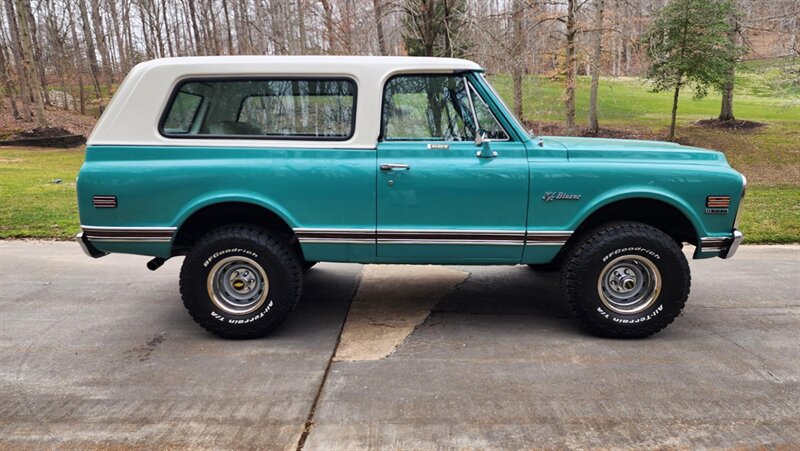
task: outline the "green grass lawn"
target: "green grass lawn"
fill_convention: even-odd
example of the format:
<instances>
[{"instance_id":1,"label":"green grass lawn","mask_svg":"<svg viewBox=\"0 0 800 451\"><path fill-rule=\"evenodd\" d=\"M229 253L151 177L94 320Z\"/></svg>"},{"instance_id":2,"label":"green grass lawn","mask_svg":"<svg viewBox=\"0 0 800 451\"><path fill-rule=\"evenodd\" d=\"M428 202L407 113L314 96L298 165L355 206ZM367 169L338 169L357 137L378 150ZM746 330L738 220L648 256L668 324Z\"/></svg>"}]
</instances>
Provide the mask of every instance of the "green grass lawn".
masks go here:
<instances>
[{"instance_id":1,"label":"green grass lawn","mask_svg":"<svg viewBox=\"0 0 800 451\"><path fill-rule=\"evenodd\" d=\"M75 179L85 153L81 150L0 149L0 238L15 238L28 237L68 239L77 233L79 223L76 204ZM746 243L783 243L800 242L800 186L781 186L777 187L754 187L748 190L740 226L746 235ZM52 183L56 178L61 179L61 183Z\"/></svg>"},{"instance_id":2,"label":"green grass lawn","mask_svg":"<svg viewBox=\"0 0 800 451\"><path fill-rule=\"evenodd\" d=\"M762 63L748 63L740 65L737 71L734 112L738 118L773 123L793 123L800 126L800 86L786 81L791 76L782 70L800 70L800 57L789 62L783 62L778 66L766 66ZM664 129L668 127L672 105L673 92L651 93L649 84L644 79L624 77L614 78L600 78L598 113L601 123L609 126L632 125ZM526 107L524 119L532 121L564 121L563 96L563 81L539 76L529 76L523 82L523 103ZM683 125L699 119L717 117L720 109L720 95L712 90L706 98L694 102L691 91L683 91L681 95L678 111L678 122ZM580 76L578 80L576 103L579 121L585 124L588 110L590 77ZM510 107L512 98L510 76L497 75L488 77Z\"/></svg>"},{"instance_id":3,"label":"green grass lawn","mask_svg":"<svg viewBox=\"0 0 800 451\"><path fill-rule=\"evenodd\" d=\"M76 202L76 175L83 161L84 152L80 150L53 150L2 148L0 152L0 238L19 237L58 238L68 238L77 233L79 225ZM53 183L54 179L61 179L61 183Z\"/></svg>"}]
</instances>

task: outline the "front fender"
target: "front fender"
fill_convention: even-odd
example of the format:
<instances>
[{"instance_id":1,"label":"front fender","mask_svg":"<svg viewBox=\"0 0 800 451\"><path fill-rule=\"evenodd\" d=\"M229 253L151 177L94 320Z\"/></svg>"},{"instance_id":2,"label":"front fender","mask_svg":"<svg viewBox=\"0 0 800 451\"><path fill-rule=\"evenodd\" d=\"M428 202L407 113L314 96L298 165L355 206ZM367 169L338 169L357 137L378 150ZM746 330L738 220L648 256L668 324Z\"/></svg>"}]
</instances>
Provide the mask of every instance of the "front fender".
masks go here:
<instances>
[{"instance_id":1,"label":"front fender","mask_svg":"<svg viewBox=\"0 0 800 451\"><path fill-rule=\"evenodd\" d=\"M675 193L665 189L651 186L627 186L607 190L585 201L585 205L578 211L568 230L575 230L593 214L605 207L619 201L637 199L648 199L662 202L675 208L685 216L694 228L696 237L706 236L707 232L700 218L687 202Z\"/></svg>"}]
</instances>

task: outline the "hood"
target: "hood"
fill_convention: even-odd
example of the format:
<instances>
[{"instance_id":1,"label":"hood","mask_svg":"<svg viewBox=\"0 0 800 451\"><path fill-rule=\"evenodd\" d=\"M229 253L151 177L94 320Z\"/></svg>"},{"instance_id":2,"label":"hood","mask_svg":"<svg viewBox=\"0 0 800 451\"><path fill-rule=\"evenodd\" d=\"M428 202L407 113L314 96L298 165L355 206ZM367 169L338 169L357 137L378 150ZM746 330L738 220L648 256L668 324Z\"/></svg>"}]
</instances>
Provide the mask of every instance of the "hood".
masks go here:
<instances>
[{"instance_id":1,"label":"hood","mask_svg":"<svg viewBox=\"0 0 800 451\"><path fill-rule=\"evenodd\" d=\"M559 143L567 149L569 159L610 159L631 161L675 163L714 165L728 165L723 153L715 151L673 143L656 141L592 138L562 137L549 137L548 140Z\"/></svg>"}]
</instances>

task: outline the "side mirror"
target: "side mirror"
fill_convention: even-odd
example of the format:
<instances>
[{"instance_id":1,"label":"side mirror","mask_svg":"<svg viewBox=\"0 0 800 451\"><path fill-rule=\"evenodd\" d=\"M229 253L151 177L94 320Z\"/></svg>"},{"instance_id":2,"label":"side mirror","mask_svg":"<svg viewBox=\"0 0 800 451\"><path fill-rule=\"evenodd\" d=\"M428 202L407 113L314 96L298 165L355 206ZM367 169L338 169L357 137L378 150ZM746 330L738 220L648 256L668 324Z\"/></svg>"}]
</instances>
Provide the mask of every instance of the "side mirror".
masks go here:
<instances>
[{"instance_id":1,"label":"side mirror","mask_svg":"<svg viewBox=\"0 0 800 451\"><path fill-rule=\"evenodd\" d=\"M486 132L479 130L475 135L475 144L480 148L476 153L476 157L481 158L493 158L497 157L497 152L491 150L488 145L488 141L486 141Z\"/></svg>"}]
</instances>

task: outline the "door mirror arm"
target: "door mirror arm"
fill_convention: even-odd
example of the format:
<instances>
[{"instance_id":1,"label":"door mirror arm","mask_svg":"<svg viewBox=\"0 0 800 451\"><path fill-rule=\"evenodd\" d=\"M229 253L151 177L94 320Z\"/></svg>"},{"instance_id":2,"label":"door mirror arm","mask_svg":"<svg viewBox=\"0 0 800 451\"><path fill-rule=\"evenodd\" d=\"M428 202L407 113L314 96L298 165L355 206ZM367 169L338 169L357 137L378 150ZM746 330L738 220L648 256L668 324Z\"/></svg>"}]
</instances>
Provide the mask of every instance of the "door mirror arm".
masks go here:
<instances>
[{"instance_id":1,"label":"door mirror arm","mask_svg":"<svg viewBox=\"0 0 800 451\"><path fill-rule=\"evenodd\" d=\"M475 138L474 142L477 147L482 147L486 139L486 134L484 131L478 130L475 134Z\"/></svg>"},{"instance_id":2,"label":"door mirror arm","mask_svg":"<svg viewBox=\"0 0 800 451\"><path fill-rule=\"evenodd\" d=\"M490 141L486 140L486 136L485 132L481 131L475 134L475 145L480 148L476 153L476 157L481 158L494 158L498 156L497 152L490 149L489 143Z\"/></svg>"}]
</instances>

